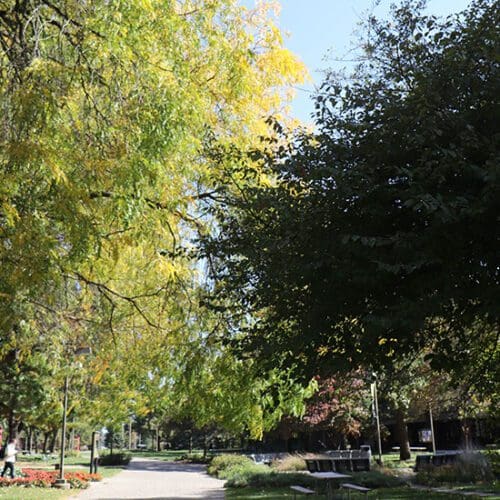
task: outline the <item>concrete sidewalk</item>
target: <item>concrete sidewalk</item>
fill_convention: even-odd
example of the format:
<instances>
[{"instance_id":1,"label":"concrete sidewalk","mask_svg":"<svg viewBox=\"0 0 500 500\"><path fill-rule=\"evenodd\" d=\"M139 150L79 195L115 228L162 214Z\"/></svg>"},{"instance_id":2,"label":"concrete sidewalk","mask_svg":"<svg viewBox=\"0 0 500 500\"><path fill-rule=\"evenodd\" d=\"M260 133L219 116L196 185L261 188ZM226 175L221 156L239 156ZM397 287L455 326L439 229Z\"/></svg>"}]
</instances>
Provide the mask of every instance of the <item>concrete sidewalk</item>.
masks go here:
<instances>
[{"instance_id":1,"label":"concrete sidewalk","mask_svg":"<svg viewBox=\"0 0 500 500\"><path fill-rule=\"evenodd\" d=\"M224 481L213 478L207 475L204 466L196 464L189 464L178 462L163 462L156 459L133 459L129 466L122 472L111 478L105 478L102 482L92 483L89 489L70 498L76 500L91 500L151 499L160 500L195 499L204 499L219 500L225 498L223 486Z\"/></svg>"}]
</instances>

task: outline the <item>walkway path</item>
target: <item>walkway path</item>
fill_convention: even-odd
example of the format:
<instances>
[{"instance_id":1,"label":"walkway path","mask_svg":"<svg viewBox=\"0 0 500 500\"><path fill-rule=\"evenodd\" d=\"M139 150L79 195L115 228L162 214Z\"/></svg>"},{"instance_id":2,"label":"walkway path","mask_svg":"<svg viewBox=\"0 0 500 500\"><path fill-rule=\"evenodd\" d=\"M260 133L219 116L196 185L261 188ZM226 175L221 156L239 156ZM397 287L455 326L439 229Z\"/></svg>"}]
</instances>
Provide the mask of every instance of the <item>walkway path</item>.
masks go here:
<instances>
[{"instance_id":1,"label":"walkway path","mask_svg":"<svg viewBox=\"0 0 500 500\"><path fill-rule=\"evenodd\" d=\"M113 477L107 478L100 482L93 483L89 489L71 498L76 500L135 499L173 500L182 499L205 499L216 500L224 499L223 481L211 477L206 474L204 465L190 464L178 462L167 462L151 459L138 459L134 458L127 469Z\"/></svg>"}]
</instances>

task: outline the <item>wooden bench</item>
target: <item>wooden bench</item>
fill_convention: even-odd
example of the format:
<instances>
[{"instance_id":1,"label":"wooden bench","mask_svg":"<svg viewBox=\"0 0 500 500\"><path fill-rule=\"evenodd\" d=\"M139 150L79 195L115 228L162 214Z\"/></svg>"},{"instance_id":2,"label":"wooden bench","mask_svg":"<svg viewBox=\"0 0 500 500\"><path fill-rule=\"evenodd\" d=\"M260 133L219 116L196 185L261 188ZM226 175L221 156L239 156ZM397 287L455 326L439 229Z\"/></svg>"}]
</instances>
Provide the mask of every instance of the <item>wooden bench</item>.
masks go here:
<instances>
[{"instance_id":1,"label":"wooden bench","mask_svg":"<svg viewBox=\"0 0 500 500\"><path fill-rule=\"evenodd\" d=\"M301 486L295 485L290 486L294 493L294 499L296 499L297 492L298 493L305 495L310 495L315 494L315 491Z\"/></svg>"},{"instance_id":2,"label":"wooden bench","mask_svg":"<svg viewBox=\"0 0 500 500\"><path fill-rule=\"evenodd\" d=\"M347 489L348 491L348 497L350 500L350 491L353 490L364 494L366 498L367 494L372 490L368 488L350 483L342 483L341 485L341 489Z\"/></svg>"}]
</instances>

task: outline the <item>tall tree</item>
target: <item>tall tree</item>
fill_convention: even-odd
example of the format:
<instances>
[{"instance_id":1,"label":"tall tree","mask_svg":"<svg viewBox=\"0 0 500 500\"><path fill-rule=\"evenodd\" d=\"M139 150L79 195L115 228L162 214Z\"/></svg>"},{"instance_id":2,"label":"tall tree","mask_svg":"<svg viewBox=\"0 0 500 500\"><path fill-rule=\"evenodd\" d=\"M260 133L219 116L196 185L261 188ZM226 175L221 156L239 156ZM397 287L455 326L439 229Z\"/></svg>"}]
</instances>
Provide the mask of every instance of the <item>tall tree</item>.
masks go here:
<instances>
[{"instance_id":1,"label":"tall tree","mask_svg":"<svg viewBox=\"0 0 500 500\"><path fill-rule=\"evenodd\" d=\"M259 156L276 179L273 185L229 192L223 205L214 210L219 220L219 232L206 242L205 251L211 259L215 286L211 304L228 311L245 322L231 340L241 350L272 364L299 365L304 371L325 373L360 366L390 366L398 356L410 355L427 346L434 367L448 367L463 356L462 345L474 345L490 354L482 359L482 372L493 374L498 356L498 206L499 194L498 171L498 35L499 3L494 1L478 0L459 16L441 20L421 14L423 3L406 2L394 8L391 22L369 20L369 40L356 74L345 83L332 72L316 97L316 131L281 140L279 153ZM470 327L479 321L492 334L484 337Z\"/></svg>"},{"instance_id":2,"label":"tall tree","mask_svg":"<svg viewBox=\"0 0 500 500\"><path fill-rule=\"evenodd\" d=\"M188 254L192 230L204 223L198 200L214 197L223 174L206 161L207 138L227 147L237 144L248 148L258 136L272 134L265 117L281 110L285 87L303 77L304 67L285 49L266 3L251 11L239 6L235 0L141 1L113 3L103 0L80 1L6 0L0 9L0 305L0 342L5 344L18 337L19 324L26 319L19 306L29 304L67 326L57 339L61 350L90 344L94 349L95 382L103 381L102 394L119 394L126 381L134 382L128 398L132 401L149 374L143 370L126 370L128 362L137 369L146 338L154 345L180 346L191 321L191 292L198 284L197 267ZM44 335L56 334L51 324L37 325ZM139 412L143 403L140 397L132 409ZM117 414L127 415L124 401ZM105 415L110 409L99 406L100 414ZM98 375L107 366L109 373Z\"/></svg>"},{"instance_id":3,"label":"tall tree","mask_svg":"<svg viewBox=\"0 0 500 500\"><path fill-rule=\"evenodd\" d=\"M231 0L211 2L132 2L110 5L106 1L52 3L44 0L7 1L0 12L1 42L0 48L1 142L0 165L2 175L0 216L2 277L2 323L7 330L16 321L8 307L42 292L46 295L66 276L91 285L111 301L120 297L109 284L119 255L129 251L131 258L143 257L143 264L157 265L169 277L177 267L173 260L186 227L193 220L188 212L201 191L207 174L203 161L204 138L209 131L222 142L251 142L253 135L266 132L265 116L280 107L280 87L301 77L302 68L282 46L279 32L271 25L265 25L265 9L253 16ZM126 296L130 304L143 290ZM105 259L111 263L96 265L96 261Z\"/></svg>"}]
</instances>

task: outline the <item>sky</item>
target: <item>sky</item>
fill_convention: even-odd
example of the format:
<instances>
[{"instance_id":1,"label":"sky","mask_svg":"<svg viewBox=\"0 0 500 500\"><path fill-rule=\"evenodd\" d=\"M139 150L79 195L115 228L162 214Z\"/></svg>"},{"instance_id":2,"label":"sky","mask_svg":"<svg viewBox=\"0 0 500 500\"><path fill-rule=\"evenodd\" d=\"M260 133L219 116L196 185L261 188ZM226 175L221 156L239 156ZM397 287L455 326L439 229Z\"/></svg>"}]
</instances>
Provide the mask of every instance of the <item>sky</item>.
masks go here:
<instances>
[{"instance_id":1,"label":"sky","mask_svg":"<svg viewBox=\"0 0 500 500\"><path fill-rule=\"evenodd\" d=\"M281 0L281 13L277 23L284 32L289 34L285 38L285 45L305 63L308 68L312 82L301 86L296 91L296 96L291 107L292 115L307 123L311 122L310 114L314 110L310 97L315 85L319 85L322 80L322 70L329 68L341 69L346 63L335 62L334 59L345 59L349 50L357 40L355 32L358 28L358 23L370 12L381 18L387 17L392 0ZM471 0L428 0L427 12L435 15L444 16L464 10L469 4ZM241 0L241 4L251 7L255 5L255 0Z\"/></svg>"}]
</instances>

